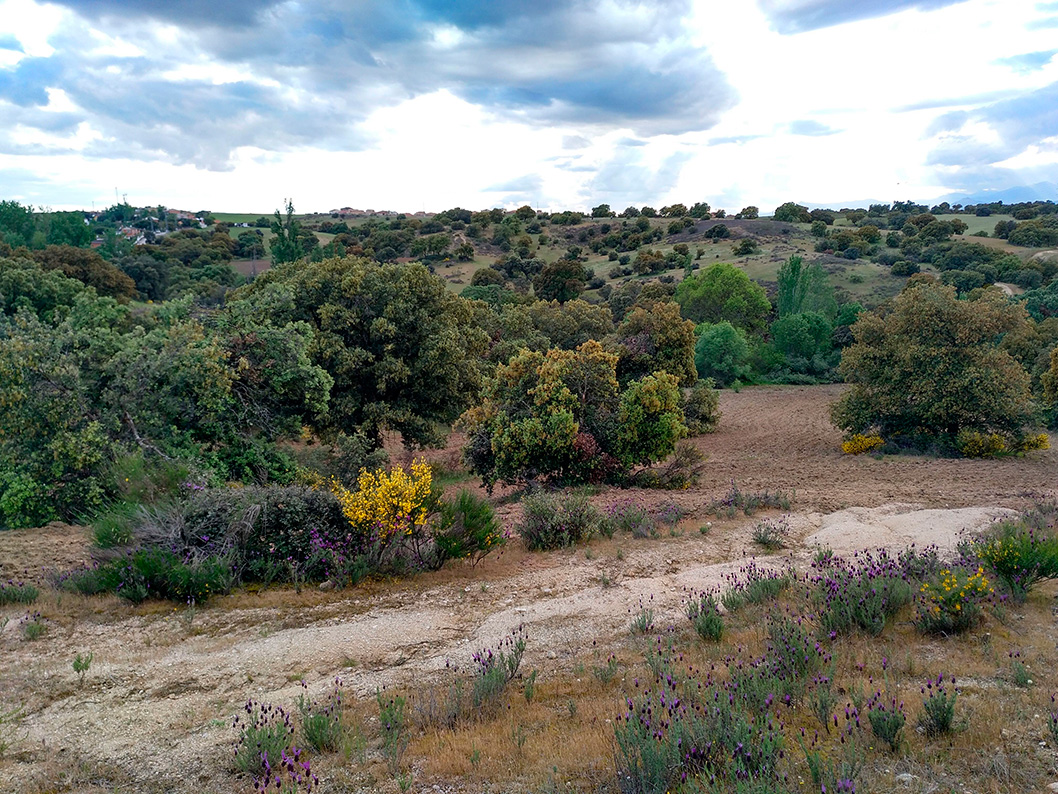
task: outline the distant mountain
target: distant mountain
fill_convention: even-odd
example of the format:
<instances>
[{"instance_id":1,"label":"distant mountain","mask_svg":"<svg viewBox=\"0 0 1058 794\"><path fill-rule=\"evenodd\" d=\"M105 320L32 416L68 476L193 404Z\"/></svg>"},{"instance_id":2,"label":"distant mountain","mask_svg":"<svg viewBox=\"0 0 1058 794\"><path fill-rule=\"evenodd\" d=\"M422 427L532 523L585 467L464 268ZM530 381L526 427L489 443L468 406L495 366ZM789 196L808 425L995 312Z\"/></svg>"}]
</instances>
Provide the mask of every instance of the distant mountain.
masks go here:
<instances>
[{"instance_id":1,"label":"distant mountain","mask_svg":"<svg viewBox=\"0 0 1058 794\"><path fill-rule=\"evenodd\" d=\"M952 193L927 202L934 205L946 201L952 204L959 203L963 205L985 203L991 203L1001 201L1008 204L1037 201L1058 201L1058 184L1047 182L1042 182L1031 185L1016 186L1000 190L984 190L970 194Z\"/></svg>"},{"instance_id":2,"label":"distant mountain","mask_svg":"<svg viewBox=\"0 0 1058 794\"><path fill-rule=\"evenodd\" d=\"M1002 202L1008 204L1037 201L1058 201L1058 184L1047 182L1041 182L1031 185L1019 185L1000 190L988 189L969 194L965 193L953 193L926 200L911 199L921 204L932 206L946 201L950 204L970 205L984 203ZM864 199L824 203L803 203L810 210L814 209L865 208L872 204L891 204L893 200ZM907 200L906 197L898 197L898 200Z\"/></svg>"}]
</instances>

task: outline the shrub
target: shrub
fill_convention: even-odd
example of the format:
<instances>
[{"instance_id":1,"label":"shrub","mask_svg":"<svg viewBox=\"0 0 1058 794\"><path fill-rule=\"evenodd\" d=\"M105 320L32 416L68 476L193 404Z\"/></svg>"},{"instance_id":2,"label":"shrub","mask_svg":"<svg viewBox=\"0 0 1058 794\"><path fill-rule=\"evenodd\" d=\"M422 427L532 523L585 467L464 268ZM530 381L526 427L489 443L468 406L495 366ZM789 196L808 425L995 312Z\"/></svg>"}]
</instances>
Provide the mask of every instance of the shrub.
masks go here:
<instances>
[{"instance_id":1,"label":"shrub","mask_svg":"<svg viewBox=\"0 0 1058 794\"><path fill-rule=\"evenodd\" d=\"M524 512L523 518L517 529L527 549L531 551L556 549L571 546L588 540L594 533L601 517L584 496L571 494L560 496L549 494L539 494L527 497L523 501Z\"/></svg>"},{"instance_id":2,"label":"shrub","mask_svg":"<svg viewBox=\"0 0 1058 794\"><path fill-rule=\"evenodd\" d=\"M499 707L499 702L508 685L517 675L526 646L527 638L521 627L511 633L500 645L497 649L486 648L474 654L473 659L476 666L476 671L471 690L471 701L476 714L484 716L493 714Z\"/></svg>"},{"instance_id":3,"label":"shrub","mask_svg":"<svg viewBox=\"0 0 1058 794\"><path fill-rule=\"evenodd\" d=\"M48 631L48 622L39 611L31 614L27 612L25 616L21 618L18 625L23 638L28 641L34 641L44 636Z\"/></svg>"},{"instance_id":4,"label":"shrub","mask_svg":"<svg viewBox=\"0 0 1058 794\"><path fill-rule=\"evenodd\" d=\"M1025 526L1020 522L1002 522L996 526L978 543L974 545L974 551L1006 587L1016 600L1023 601L1032 588L1042 580L1058 579L1058 537L1045 530L1038 530Z\"/></svg>"},{"instance_id":5,"label":"shrub","mask_svg":"<svg viewBox=\"0 0 1058 794\"><path fill-rule=\"evenodd\" d=\"M437 550L437 559L442 565L445 559L469 559L474 566L497 547L503 544L506 538L500 523L496 518L494 510L488 502L464 489L459 493L454 502L443 502L433 535Z\"/></svg>"},{"instance_id":6,"label":"shrub","mask_svg":"<svg viewBox=\"0 0 1058 794\"><path fill-rule=\"evenodd\" d=\"M784 515L776 519L763 519L756 522L753 532L753 541L769 549L777 549L784 548L787 544L791 530L788 517Z\"/></svg>"},{"instance_id":7,"label":"shrub","mask_svg":"<svg viewBox=\"0 0 1058 794\"><path fill-rule=\"evenodd\" d=\"M880 693L868 703L868 716L872 731L876 737L886 742L894 753L899 747L901 742L902 730L906 722L906 717L903 710L903 704L897 702L896 698L891 698L889 703L882 703Z\"/></svg>"},{"instance_id":8,"label":"shrub","mask_svg":"<svg viewBox=\"0 0 1058 794\"><path fill-rule=\"evenodd\" d=\"M343 691L341 679L335 679L333 690L322 703L316 703L307 697L307 683L301 682L304 692L297 697L297 706L300 717L302 735L307 745L318 751L333 751L339 749L345 730L343 708Z\"/></svg>"},{"instance_id":9,"label":"shrub","mask_svg":"<svg viewBox=\"0 0 1058 794\"><path fill-rule=\"evenodd\" d=\"M1019 448L1023 451L1045 450L1050 448L1049 436L1045 433L1030 435L1026 436L1022 441Z\"/></svg>"},{"instance_id":10,"label":"shrub","mask_svg":"<svg viewBox=\"0 0 1058 794\"><path fill-rule=\"evenodd\" d=\"M9 580L0 584L0 606L11 604L30 604L36 601L39 596L39 589L33 585L18 581Z\"/></svg>"},{"instance_id":11,"label":"shrub","mask_svg":"<svg viewBox=\"0 0 1058 794\"><path fill-rule=\"evenodd\" d=\"M925 633L934 634L962 633L971 627L981 615L981 603L994 593L981 567L973 573L956 568L941 570L937 581L923 583L918 597L916 626Z\"/></svg>"},{"instance_id":12,"label":"shrub","mask_svg":"<svg viewBox=\"0 0 1058 794\"><path fill-rule=\"evenodd\" d=\"M379 708L379 718L382 735L382 753L387 762L390 772L394 774L399 770L401 761L410 741L405 710L406 702L405 698L401 696L385 697L380 690L376 697Z\"/></svg>"},{"instance_id":13,"label":"shrub","mask_svg":"<svg viewBox=\"0 0 1058 794\"><path fill-rule=\"evenodd\" d=\"M997 433L985 433L977 431L963 430L956 435L956 447L963 456L970 458L991 458L999 456L1008 451L1007 443L1003 436Z\"/></svg>"},{"instance_id":14,"label":"shrub","mask_svg":"<svg viewBox=\"0 0 1058 794\"><path fill-rule=\"evenodd\" d=\"M834 558L825 567L813 566L820 572L809 578L816 588L820 628L832 637L858 629L876 637L881 633L890 617L911 600L911 587L902 566L883 549L874 553L861 551L852 562Z\"/></svg>"},{"instance_id":15,"label":"shrub","mask_svg":"<svg viewBox=\"0 0 1058 794\"><path fill-rule=\"evenodd\" d=\"M682 405L686 427L689 435L694 436L700 435L714 431L719 423L721 414L719 410L719 396L711 379L701 380L694 386L682 392Z\"/></svg>"},{"instance_id":16,"label":"shrub","mask_svg":"<svg viewBox=\"0 0 1058 794\"><path fill-rule=\"evenodd\" d=\"M919 724L927 736L932 737L950 733L954 727L955 705L957 694L954 675L950 680L951 691L950 695L944 685L944 676L940 675L935 681L931 679L921 689L922 694L926 696L923 701L923 710L919 718Z\"/></svg>"},{"instance_id":17,"label":"shrub","mask_svg":"<svg viewBox=\"0 0 1058 794\"><path fill-rule=\"evenodd\" d=\"M748 603L754 604L774 599L792 583L793 576L790 570L775 570L759 567L752 558L749 563L741 567L738 572L725 577L730 585L720 598L722 604L729 612L733 612Z\"/></svg>"},{"instance_id":18,"label":"shrub","mask_svg":"<svg viewBox=\"0 0 1058 794\"><path fill-rule=\"evenodd\" d=\"M729 492L721 498L710 501L705 507L706 512L718 516L725 516L731 519L740 511L749 516L762 509L773 508L788 510L793 500L792 494L781 491L744 492L738 488L737 484L732 480Z\"/></svg>"},{"instance_id":19,"label":"shrub","mask_svg":"<svg viewBox=\"0 0 1058 794\"><path fill-rule=\"evenodd\" d=\"M183 603L192 602L203 603L213 595L227 593L231 588L235 580L226 558L215 557L186 561L170 550L154 547L143 547L102 565L73 572L62 581L62 587L86 595L91 595L103 592L113 592L123 599L137 604L150 598L171 600Z\"/></svg>"},{"instance_id":20,"label":"shrub","mask_svg":"<svg viewBox=\"0 0 1058 794\"><path fill-rule=\"evenodd\" d=\"M233 728L238 734L234 750L234 765L237 770L251 775L255 778L260 778L268 767L278 767L282 755L291 748L294 728L289 714L283 708L249 699L244 706L244 714L236 715L233 721Z\"/></svg>"},{"instance_id":21,"label":"shrub","mask_svg":"<svg viewBox=\"0 0 1058 794\"><path fill-rule=\"evenodd\" d=\"M856 433L842 443L842 451L847 454L851 454L856 455L871 452L884 444L883 439L877 435L865 435Z\"/></svg>"},{"instance_id":22,"label":"shrub","mask_svg":"<svg viewBox=\"0 0 1058 794\"><path fill-rule=\"evenodd\" d=\"M718 642L722 638L724 629L724 622L719 610L719 606L715 595L710 593L691 599L687 606L686 613L696 632L703 640Z\"/></svg>"}]
</instances>

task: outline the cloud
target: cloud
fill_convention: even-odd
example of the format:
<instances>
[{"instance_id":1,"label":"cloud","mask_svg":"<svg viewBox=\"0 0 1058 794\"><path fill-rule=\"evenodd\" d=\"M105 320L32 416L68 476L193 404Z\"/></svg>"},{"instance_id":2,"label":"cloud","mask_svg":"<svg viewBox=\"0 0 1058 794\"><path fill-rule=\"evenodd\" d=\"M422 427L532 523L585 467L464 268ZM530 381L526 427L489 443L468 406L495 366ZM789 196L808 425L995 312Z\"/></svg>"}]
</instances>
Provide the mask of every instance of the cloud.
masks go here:
<instances>
[{"instance_id":1,"label":"cloud","mask_svg":"<svg viewBox=\"0 0 1058 794\"><path fill-rule=\"evenodd\" d=\"M1043 19L1034 20L1026 24L1026 29L1032 31L1037 30L1058 28L1058 17L1052 17Z\"/></svg>"},{"instance_id":2,"label":"cloud","mask_svg":"<svg viewBox=\"0 0 1058 794\"><path fill-rule=\"evenodd\" d=\"M817 137L837 134L840 130L832 128L813 120L796 120L787 125L791 134L796 135Z\"/></svg>"},{"instance_id":3,"label":"cloud","mask_svg":"<svg viewBox=\"0 0 1058 794\"><path fill-rule=\"evenodd\" d=\"M538 191L543 187L543 182L539 175L532 174L528 174L485 188L487 192L517 192L521 193Z\"/></svg>"},{"instance_id":4,"label":"cloud","mask_svg":"<svg viewBox=\"0 0 1058 794\"><path fill-rule=\"evenodd\" d=\"M1021 74L1026 74L1040 69L1048 65L1054 55L1058 54L1058 50L1048 50L1021 54L996 60L994 63L1008 67Z\"/></svg>"},{"instance_id":5,"label":"cloud","mask_svg":"<svg viewBox=\"0 0 1058 794\"><path fill-rule=\"evenodd\" d=\"M712 146L731 144L741 144L762 138L767 136L760 134L745 134L747 135L729 136L724 136L710 139L707 145Z\"/></svg>"},{"instance_id":6,"label":"cloud","mask_svg":"<svg viewBox=\"0 0 1058 794\"><path fill-rule=\"evenodd\" d=\"M0 98L19 105L47 103L47 88L62 88L100 135L100 142L85 154L104 156L109 146L133 157L166 157L212 169L227 169L241 146L277 151L308 144L325 149L352 151L372 145L358 126L376 110L445 90L499 117L539 126L568 125L574 138L625 128L639 135L676 134L709 129L738 98L707 52L692 43L682 21L692 10L691 0L539 0L531 4L521 0L365 0L352 4L339 0L306 0L302 2L174 0L164 3L153 0L58 0L75 14L54 38L55 55L9 71L0 70ZM86 34L84 20L140 54L115 54ZM232 70L237 78L215 78Z\"/></svg>"},{"instance_id":7,"label":"cloud","mask_svg":"<svg viewBox=\"0 0 1058 794\"><path fill-rule=\"evenodd\" d=\"M596 204L600 202L608 203L615 207L622 207L643 201L644 196L666 196L676 187L683 169L693 156L689 151L678 151L666 156L655 165L648 163L641 148L618 148L610 159L602 163L590 185L590 192L585 198L589 203Z\"/></svg>"},{"instance_id":8,"label":"cloud","mask_svg":"<svg viewBox=\"0 0 1058 794\"><path fill-rule=\"evenodd\" d=\"M971 110L948 113L936 119L927 132L938 141L927 157L927 164L959 172L963 179L977 179L976 185L989 184L996 185L1009 184L1010 169L998 165L1053 137L1058 129L1058 81L1042 88L1026 92L1018 96ZM1054 164L1032 166L1031 162L1017 171L1028 183L1052 180ZM1007 177L1007 181L981 181L986 177Z\"/></svg>"},{"instance_id":9,"label":"cloud","mask_svg":"<svg viewBox=\"0 0 1058 794\"><path fill-rule=\"evenodd\" d=\"M0 50L4 50L16 52L25 52L20 42L14 35L8 34L0 34Z\"/></svg>"},{"instance_id":10,"label":"cloud","mask_svg":"<svg viewBox=\"0 0 1058 794\"><path fill-rule=\"evenodd\" d=\"M896 112L907 112L965 106L978 106L1014 96L1020 93L1017 89L1005 89L976 94L924 100L895 108Z\"/></svg>"},{"instance_id":11,"label":"cloud","mask_svg":"<svg viewBox=\"0 0 1058 794\"><path fill-rule=\"evenodd\" d=\"M860 20L883 16L911 9L930 10L956 4L966 0L758 0L773 29L784 35L794 34Z\"/></svg>"}]
</instances>

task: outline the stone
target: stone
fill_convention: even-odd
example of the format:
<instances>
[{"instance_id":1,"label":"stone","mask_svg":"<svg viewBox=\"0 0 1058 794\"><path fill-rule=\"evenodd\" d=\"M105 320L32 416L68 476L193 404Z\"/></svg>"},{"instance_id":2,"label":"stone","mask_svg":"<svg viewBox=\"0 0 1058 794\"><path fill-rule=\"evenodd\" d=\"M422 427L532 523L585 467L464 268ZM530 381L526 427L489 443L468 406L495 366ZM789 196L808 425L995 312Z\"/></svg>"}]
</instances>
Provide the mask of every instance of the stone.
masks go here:
<instances>
[{"instance_id":1,"label":"stone","mask_svg":"<svg viewBox=\"0 0 1058 794\"><path fill-rule=\"evenodd\" d=\"M915 778L912 774L908 773L903 773L896 776L895 781L905 786L910 786Z\"/></svg>"}]
</instances>

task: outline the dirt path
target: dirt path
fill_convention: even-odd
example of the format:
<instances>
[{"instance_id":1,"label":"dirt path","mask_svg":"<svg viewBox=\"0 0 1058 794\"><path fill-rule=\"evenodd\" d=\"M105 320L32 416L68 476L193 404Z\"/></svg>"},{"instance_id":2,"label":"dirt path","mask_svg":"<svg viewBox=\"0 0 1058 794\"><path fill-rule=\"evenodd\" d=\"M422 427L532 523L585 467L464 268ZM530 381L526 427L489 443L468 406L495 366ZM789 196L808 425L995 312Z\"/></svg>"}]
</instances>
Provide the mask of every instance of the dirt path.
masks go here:
<instances>
[{"instance_id":1,"label":"dirt path","mask_svg":"<svg viewBox=\"0 0 1058 794\"><path fill-rule=\"evenodd\" d=\"M21 751L0 766L0 788L6 791L37 791L57 774L55 765L64 755L112 765L128 777L134 790L225 790L224 762L233 736L229 720L249 698L292 704L305 678L313 694L321 694L339 673L358 696L369 697L382 685L412 686L444 676L447 664L466 666L474 650L495 645L514 628L524 624L530 636L525 662L547 680L596 647L607 648L627 632L630 614L649 603L658 622L678 621L687 591L716 587L753 552L751 519L717 520L708 535L697 531L708 518L700 508L736 480L743 489L796 489L790 559L802 567L818 545L846 554L858 548L932 543L951 548L963 531L976 529L1026 503L1032 494L1055 493L1055 451L999 461L853 458L840 454L838 434L827 424L825 404L841 391L838 387L751 390L723 395L721 431L698 441L711 457L701 487L674 495L651 492L606 493L594 498L601 504L628 497L657 502L676 500L690 513L679 536L654 540L602 539L583 549L533 556L515 547L473 569L458 566L398 583L376 584L343 593L269 591L220 598L195 614L158 605L132 609L115 600L48 596L40 609L51 622L46 636L31 643L21 639L17 608L0 608L0 620L10 618L0 633L0 704L26 704ZM84 555L84 534L70 528L54 527L43 533L0 534L0 558L8 571L45 565L49 547L61 561L75 561ZM78 688L70 663L75 652L90 650L96 655L85 688Z\"/></svg>"}]
</instances>

